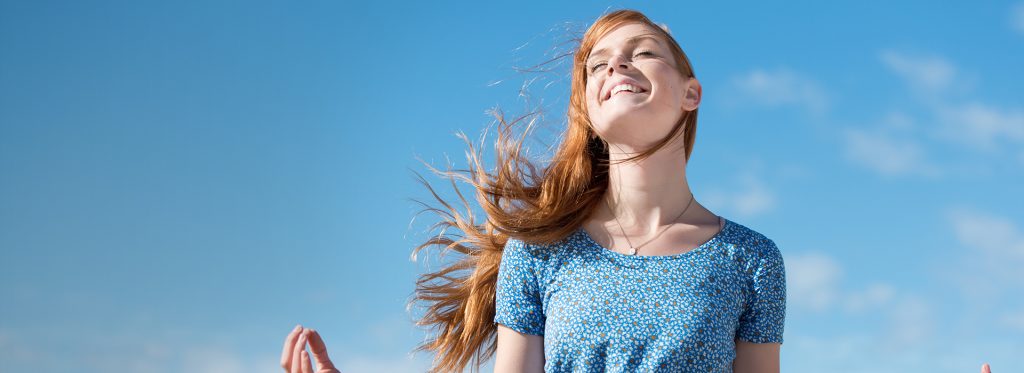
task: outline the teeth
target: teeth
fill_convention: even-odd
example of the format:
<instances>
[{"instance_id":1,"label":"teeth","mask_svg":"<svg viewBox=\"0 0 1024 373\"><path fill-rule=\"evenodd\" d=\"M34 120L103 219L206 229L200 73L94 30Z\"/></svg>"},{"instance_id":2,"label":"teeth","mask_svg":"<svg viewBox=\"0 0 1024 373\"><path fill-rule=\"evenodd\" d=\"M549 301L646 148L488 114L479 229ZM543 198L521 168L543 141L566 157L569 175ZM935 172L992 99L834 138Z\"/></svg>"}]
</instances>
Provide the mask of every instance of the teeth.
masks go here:
<instances>
[{"instance_id":1,"label":"teeth","mask_svg":"<svg viewBox=\"0 0 1024 373\"><path fill-rule=\"evenodd\" d=\"M630 84L621 84L616 86L611 90L610 95L614 95L619 92L624 90L629 91L635 93L640 92L639 88Z\"/></svg>"}]
</instances>

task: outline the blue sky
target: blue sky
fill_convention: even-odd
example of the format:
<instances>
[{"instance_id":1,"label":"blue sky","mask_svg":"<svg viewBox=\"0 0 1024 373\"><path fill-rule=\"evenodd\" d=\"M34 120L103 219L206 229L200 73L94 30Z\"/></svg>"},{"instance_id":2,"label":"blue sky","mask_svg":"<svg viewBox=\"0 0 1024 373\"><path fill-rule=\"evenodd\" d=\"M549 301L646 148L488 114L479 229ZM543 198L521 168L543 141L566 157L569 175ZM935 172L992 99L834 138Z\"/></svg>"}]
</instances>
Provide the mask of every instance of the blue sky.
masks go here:
<instances>
[{"instance_id":1,"label":"blue sky","mask_svg":"<svg viewBox=\"0 0 1024 373\"><path fill-rule=\"evenodd\" d=\"M403 307L418 274L438 264L410 261L410 250L428 237L429 214L411 221L418 207L408 199L430 200L411 172L418 171L446 191L416 158L441 167L448 155L456 167L465 167L460 130L474 140L492 120L484 111L498 106L513 116L538 103L548 108L546 133L557 133L567 94L564 65L542 75L514 70L546 60L568 29L580 30L608 9L634 8L667 25L689 55L704 89L697 142L687 174L697 199L713 211L767 235L781 247L788 271L788 312L781 363L785 372L976 372L984 360L997 372L1024 371L1024 277L1024 203L1019 196L1024 179L1024 73L1024 2L721 2L520 2L503 4L323 1L297 2L1 2L0 8L0 371L275 372L283 337L297 322L319 329L343 372L423 371L430 356L407 354L423 336ZM525 85L531 102L518 95Z\"/></svg>"}]
</instances>

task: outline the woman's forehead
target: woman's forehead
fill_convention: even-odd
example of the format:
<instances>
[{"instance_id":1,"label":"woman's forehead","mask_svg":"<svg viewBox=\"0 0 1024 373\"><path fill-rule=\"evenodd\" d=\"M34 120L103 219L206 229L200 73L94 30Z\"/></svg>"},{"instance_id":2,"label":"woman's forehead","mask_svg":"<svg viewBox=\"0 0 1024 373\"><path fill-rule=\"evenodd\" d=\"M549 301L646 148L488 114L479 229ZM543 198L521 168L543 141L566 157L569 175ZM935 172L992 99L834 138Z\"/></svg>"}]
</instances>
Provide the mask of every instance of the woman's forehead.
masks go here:
<instances>
[{"instance_id":1,"label":"woman's forehead","mask_svg":"<svg viewBox=\"0 0 1024 373\"><path fill-rule=\"evenodd\" d=\"M610 47L622 45L637 44L645 40L651 41L659 45L663 45L661 34L657 33L654 29L644 24L634 23L619 26L599 39L595 44L590 52L589 56L594 57L599 56L608 52Z\"/></svg>"},{"instance_id":2,"label":"woman's forehead","mask_svg":"<svg viewBox=\"0 0 1024 373\"><path fill-rule=\"evenodd\" d=\"M595 44L595 49L605 44L616 43L621 42L634 37L644 35L650 35L660 39L660 34L653 28L648 25L641 23L628 23L618 26L601 37Z\"/></svg>"}]
</instances>

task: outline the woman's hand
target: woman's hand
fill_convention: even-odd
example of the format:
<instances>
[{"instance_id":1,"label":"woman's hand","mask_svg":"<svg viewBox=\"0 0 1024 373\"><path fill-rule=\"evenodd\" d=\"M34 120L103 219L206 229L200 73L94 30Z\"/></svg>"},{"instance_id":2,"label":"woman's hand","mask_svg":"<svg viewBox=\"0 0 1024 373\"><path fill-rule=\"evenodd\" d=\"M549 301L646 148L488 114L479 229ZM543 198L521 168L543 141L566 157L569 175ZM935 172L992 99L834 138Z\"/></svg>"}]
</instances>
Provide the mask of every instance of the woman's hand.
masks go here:
<instances>
[{"instance_id":1,"label":"woman's hand","mask_svg":"<svg viewBox=\"0 0 1024 373\"><path fill-rule=\"evenodd\" d=\"M316 373L340 373L334 366L328 356L326 347L322 339L315 330L304 328L299 324L285 339L281 360L281 367L288 373L314 373L309 355L306 350L306 344L308 343L316 362L317 366Z\"/></svg>"}]
</instances>

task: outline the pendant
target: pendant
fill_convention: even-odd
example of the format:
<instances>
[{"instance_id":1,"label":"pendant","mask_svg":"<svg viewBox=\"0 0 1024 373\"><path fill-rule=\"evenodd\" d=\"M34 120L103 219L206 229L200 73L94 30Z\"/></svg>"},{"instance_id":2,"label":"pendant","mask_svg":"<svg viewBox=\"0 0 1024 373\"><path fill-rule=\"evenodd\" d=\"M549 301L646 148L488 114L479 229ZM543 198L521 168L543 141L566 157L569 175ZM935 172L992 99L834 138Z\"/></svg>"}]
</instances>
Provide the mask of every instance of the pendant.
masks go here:
<instances>
[{"instance_id":1,"label":"pendant","mask_svg":"<svg viewBox=\"0 0 1024 373\"><path fill-rule=\"evenodd\" d=\"M635 248L631 248L630 254L628 255L636 255L637 251L637 249Z\"/></svg>"}]
</instances>

